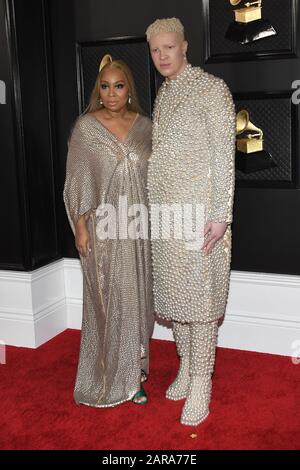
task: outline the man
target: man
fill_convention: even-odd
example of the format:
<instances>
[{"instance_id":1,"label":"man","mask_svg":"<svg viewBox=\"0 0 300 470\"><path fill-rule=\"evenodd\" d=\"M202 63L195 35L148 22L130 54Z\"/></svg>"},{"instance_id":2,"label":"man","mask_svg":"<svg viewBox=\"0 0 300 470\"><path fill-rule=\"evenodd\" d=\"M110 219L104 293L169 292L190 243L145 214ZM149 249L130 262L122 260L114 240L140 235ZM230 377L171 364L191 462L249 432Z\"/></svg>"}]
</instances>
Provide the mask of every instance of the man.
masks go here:
<instances>
[{"instance_id":1,"label":"man","mask_svg":"<svg viewBox=\"0 0 300 470\"><path fill-rule=\"evenodd\" d=\"M153 268L155 309L159 317L172 321L174 336L180 360L180 368L177 376L166 392L166 398L173 400L186 399L181 416L181 424L197 425L208 416L218 328L218 321L224 314L228 294L231 251L231 229L234 182L235 133L236 125L235 108L230 91L222 79L206 72L201 67L192 67L186 60L187 42L184 38L184 29L178 18L158 19L148 27L146 34L155 68L166 78L156 98L153 120L153 149L149 164L148 177L148 187L151 211ZM186 240L154 238L153 208L159 205L191 204L203 207L205 225L201 228L204 242L196 249L191 249ZM187 216L183 214L183 226L189 221ZM158 222L163 230L161 217Z\"/></svg>"}]
</instances>

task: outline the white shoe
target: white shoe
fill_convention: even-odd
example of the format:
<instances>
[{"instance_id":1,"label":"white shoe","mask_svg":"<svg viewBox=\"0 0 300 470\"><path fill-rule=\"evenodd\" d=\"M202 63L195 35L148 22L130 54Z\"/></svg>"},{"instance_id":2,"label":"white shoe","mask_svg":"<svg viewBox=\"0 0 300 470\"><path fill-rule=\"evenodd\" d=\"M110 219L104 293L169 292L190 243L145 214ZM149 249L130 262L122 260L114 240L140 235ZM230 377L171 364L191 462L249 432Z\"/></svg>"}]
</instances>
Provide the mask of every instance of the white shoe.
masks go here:
<instances>
[{"instance_id":1,"label":"white shoe","mask_svg":"<svg viewBox=\"0 0 300 470\"><path fill-rule=\"evenodd\" d=\"M208 417L209 413L209 407L211 396L211 392L212 382L210 376L195 376L191 378L190 388L188 392L186 401L182 411L180 422L185 425L196 426L204 421Z\"/></svg>"}]
</instances>

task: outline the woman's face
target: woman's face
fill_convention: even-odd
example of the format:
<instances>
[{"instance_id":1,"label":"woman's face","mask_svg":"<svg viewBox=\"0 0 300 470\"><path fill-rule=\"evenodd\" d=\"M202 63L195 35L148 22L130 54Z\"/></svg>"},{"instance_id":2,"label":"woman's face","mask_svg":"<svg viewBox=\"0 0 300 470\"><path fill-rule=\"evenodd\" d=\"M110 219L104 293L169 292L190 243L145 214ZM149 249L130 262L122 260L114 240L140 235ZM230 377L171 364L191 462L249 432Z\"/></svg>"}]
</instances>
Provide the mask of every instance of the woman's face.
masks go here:
<instances>
[{"instance_id":1,"label":"woman's face","mask_svg":"<svg viewBox=\"0 0 300 470\"><path fill-rule=\"evenodd\" d=\"M129 93L129 87L128 87L124 73L118 68L112 68L106 67L101 76L99 93L104 106L108 110L113 112L117 112L123 109L127 105Z\"/></svg>"}]
</instances>

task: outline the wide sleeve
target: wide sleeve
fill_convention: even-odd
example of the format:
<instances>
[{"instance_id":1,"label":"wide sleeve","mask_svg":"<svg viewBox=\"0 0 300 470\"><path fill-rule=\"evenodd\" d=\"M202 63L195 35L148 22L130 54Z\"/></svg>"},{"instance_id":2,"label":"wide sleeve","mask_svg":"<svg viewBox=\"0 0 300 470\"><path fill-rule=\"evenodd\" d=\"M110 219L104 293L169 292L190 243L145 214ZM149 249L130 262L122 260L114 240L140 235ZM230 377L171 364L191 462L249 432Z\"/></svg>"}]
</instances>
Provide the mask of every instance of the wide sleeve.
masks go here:
<instances>
[{"instance_id":1,"label":"wide sleeve","mask_svg":"<svg viewBox=\"0 0 300 470\"><path fill-rule=\"evenodd\" d=\"M209 138L209 142L211 146L211 163L210 167L211 187L211 204L208 219L210 221L232 223L232 215L235 178L235 152L236 130L236 114L235 107L232 96L228 87L222 78L217 78L210 92L209 101L209 106L207 112L207 123Z\"/></svg>"},{"instance_id":2,"label":"wide sleeve","mask_svg":"<svg viewBox=\"0 0 300 470\"><path fill-rule=\"evenodd\" d=\"M94 162L94 158L89 140L89 135L86 123L80 117L76 123L69 142L68 147L66 170L66 176L63 193L63 197L67 214L73 233L75 233L75 227L78 220L81 216L91 210L97 208L97 188L95 172L93 169Z\"/></svg>"}]
</instances>

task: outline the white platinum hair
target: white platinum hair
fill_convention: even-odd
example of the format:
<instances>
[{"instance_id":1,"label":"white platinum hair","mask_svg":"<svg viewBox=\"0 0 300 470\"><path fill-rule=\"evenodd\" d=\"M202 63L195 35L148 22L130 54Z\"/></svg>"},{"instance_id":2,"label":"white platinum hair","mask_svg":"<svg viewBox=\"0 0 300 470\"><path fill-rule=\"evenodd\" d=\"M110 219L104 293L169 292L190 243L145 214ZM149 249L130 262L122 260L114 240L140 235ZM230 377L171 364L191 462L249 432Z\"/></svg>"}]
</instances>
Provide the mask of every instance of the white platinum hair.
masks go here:
<instances>
[{"instance_id":1,"label":"white platinum hair","mask_svg":"<svg viewBox=\"0 0 300 470\"><path fill-rule=\"evenodd\" d=\"M182 37L184 40L184 27L181 22L178 18L172 17L174 18L169 18L157 19L156 21L149 25L146 31L147 41L149 42L151 36L157 34L161 33L174 32L179 33Z\"/></svg>"}]
</instances>

